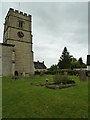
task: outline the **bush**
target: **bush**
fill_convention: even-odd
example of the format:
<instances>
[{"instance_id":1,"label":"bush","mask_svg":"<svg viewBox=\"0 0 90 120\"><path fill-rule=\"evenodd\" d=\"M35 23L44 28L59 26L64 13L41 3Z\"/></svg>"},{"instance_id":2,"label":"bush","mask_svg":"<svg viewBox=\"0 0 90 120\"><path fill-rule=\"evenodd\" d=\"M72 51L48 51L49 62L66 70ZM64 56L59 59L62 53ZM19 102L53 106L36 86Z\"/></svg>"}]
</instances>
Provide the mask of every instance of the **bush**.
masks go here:
<instances>
[{"instance_id":1,"label":"bush","mask_svg":"<svg viewBox=\"0 0 90 120\"><path fill-rule=\"evenodd\" d=\"M40 72L39 71L35 71L35 75L40 75Z\"/></svg>"},{"instance_id":2,"label":"bush","mask_svg":"<svg viewBox=\"0 0 90 120\"><path fill-rule=\"evenodd\" d=\"M64 75L56 74L53 79L56 84L62 83L65 84L69 82L70 80L67 75Z\"/></svg>"},{"instance_id":3,"label":"bush","mask_svg":"<svg viewBox=\"0 0 90 120\"><path fill-rule=\"evenodd\" d=\"M50 74L54 75L58 73L64 75L65 71L66 73L67 71L68 75L78 75L79 73L79 71L77 70L65 69L61 69L54 71L48 70L44 73L46 74Z\"/></svg>"},{"instance_id":4,"label":"bush","mask_svg":"<svg viewBox=\"0 0 90 120\"><path fill-rule=\"evenodd\" d=\"M77 70L65 69L61 69L54 71L48 70L44 73L47 74L49 74L54 75L58 73L64 75L65 71L66 73L67 71L68 75L79 75L79 71L81 70ZM90 75L90 70L85 70L86 74L87 77L89 73Z\"/></svg>"},{"instance_id":5,"label":"bush","mask_svg":"<svg viewBox=\"0 0 90 120\"><path fill-rule=\"evenodd\" d=\"M56 71L47 70L45 73L45 74L50 75L55 75L56 73Z\"/></svg>"},{"instance_id":6,"label":"bush","mask_svg":"<svg viewBox=\"0 0 90 120\"><path fill-rule=\"evenodd\" d=\"M86 71L86 76L89 76L90 74L90 70L86 70L85 73Z\"/></svg>"},{"instance_id":7,"label":"bush","mask_svg":"<svg viewBox=\"0 0 90 120\"><path fill-rule=\"evenodd\" d=\"M40 76L43 76L44 75L44 71L40 71Z\"/></svg>"}]
</instances>

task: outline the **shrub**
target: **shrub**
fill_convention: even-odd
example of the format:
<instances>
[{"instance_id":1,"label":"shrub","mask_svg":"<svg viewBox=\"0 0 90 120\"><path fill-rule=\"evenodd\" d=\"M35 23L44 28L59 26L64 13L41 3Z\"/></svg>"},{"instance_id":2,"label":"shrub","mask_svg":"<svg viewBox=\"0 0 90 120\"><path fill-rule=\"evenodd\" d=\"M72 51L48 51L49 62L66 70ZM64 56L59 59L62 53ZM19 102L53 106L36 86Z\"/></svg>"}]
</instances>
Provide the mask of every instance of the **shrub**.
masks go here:
<instances>
[{"instance_id":1,"label":"shrub","mask_svg":"<svg viewBox=\"0 0 90 120\"><path fill-rule=\"evenodd\" d=\"M40 71L40 76L43 76L44 75L44 71Z\"/></svg>"},{"instance_id":2,"label":"shrub","mask_svg":"<svg viewBox=\"0 0 90 120\"><path fill-rule=\"evenodd\" d=\"M56 71L52 71L48 70L45 72L45 74L54 75L56 74Z\"/></svg>"},{"instance_id":3,"label":"shrub","mask_svg":"<svg viewBox=\"0 0 90 120\"><path fill-rule=\"evenodd\" d=\"M70 80L67 75L64 75L56 74L53 79L56 84L62 83L65 84L69 82Z\"/></svg>"},{"instance_id":4,"label":"shrub","mask_svg":"<svg viewBox=\"0 0 90 120\"><path fill-rule=\"evenodd\" d=\"M79 71L77 70L65 69L60 69L55 71L53 70L54 71L50 70L48 70L44 73L46 74L50 74L54 75L58 73L64 75L65 71L66 73L67 71L68 75L78 75L79 73Z\"/></svg>"},{"instance_id":5,"label":"shrub","mask_svg":"<svg viewBox=\"0 0 90 120\"><path fill-rule=\"evenodd\" d=\"M86 76L89 76L90 74L90 70L86 70L85 73L86 71Z\"/></svg>"},{"instance_id":6,"label":"shrub","mask_svg":"<svg viewBox=\"0 0 90 120\"><path fill-rule=\"evenodd\" d=\"M35 75L40 75L40 72L39 71L35 71Z\"/></svg>"},{"instance_id":7,"label":"shrub","mask_svg":"<svg viewBox=\"0 0 90 120\"><path fill-rule=\"evenodd\" d=\"M49 74L54 75L58 73L64 75L65 71L66 73L67 71L68 75L79 75L79 70L75 70L67 69L60 69L55 71L47 70L45 73L45 74ZM90 72L90 70L85 70L86 74L87 77Z\"/></svg>"}]
</instances>

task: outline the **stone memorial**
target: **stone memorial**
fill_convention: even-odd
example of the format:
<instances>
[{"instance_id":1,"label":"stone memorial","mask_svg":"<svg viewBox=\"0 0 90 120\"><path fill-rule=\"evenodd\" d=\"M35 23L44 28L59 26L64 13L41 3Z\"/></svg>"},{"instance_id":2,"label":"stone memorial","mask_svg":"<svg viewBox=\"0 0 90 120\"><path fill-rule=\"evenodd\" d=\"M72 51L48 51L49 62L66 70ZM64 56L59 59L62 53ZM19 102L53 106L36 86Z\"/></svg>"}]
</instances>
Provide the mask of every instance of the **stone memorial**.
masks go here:
<instances>
[{"instance_id":1,"label":"stone memorial","mask_svg":"<svg viewBox=\"0 0 90 120\"><path fill-rule=\"evenodd\" d=\"M65 74L67 77L68 73L69 72L64 72L64 76Z\"/></svg>"},{"instance_id":2,"label":"stone memorial","mask_svg":"<svg viewBox=\"0 0 90 120\"><path fill-rule=\"evenodd\" d=\"M81 81L86 81L86 74L84 70L80 70L79 75L80 82Z\"/></svg>"}]
</instances>

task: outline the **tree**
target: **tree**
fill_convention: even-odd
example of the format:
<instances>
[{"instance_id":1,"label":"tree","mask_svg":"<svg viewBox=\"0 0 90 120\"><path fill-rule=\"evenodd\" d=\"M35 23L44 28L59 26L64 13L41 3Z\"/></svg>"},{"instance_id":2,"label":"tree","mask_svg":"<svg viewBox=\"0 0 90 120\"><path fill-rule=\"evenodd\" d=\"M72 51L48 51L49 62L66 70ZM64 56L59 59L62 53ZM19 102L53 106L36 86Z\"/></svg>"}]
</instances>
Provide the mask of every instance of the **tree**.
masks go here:
<instances>
[{"instance_id":1,"label":"tree","mask_svg":"<svg viewBox=\"0 0 90 120\"><path fill-rule=\"evenodd\" d=\"M71 64L71 68L86 68L87 67L85 63L83 63L83 61L81 57L77 60L76 58L72 58Z\"/></svg>"},{"instance_id":2,"label":"tree","mask_svg":"<svg viewBox=\"0 0 90 120\"><path fill-rule=\"evenodd\" d=\"M48 69L51 71L56 71L57 69L57 65L53 65Z\"/></svg>"},{"instance_id":3,"label":"tree","mask_svg":"<svg viewBox=\"0 0 90 120\"><path fill-rule=\"evenodd\" d=\"M80 68L86 68L87 66L85 63L84 64L81 56L78 60L79 64L80 64Z\"/></svg>"},{"instance_id":4,"label":"tree","mask_svg":"<svg viewBox=\"0 0 90 120\"><path fill-rule=\"evenodd\" d=\"M76 68L77 63L77 59L73 57L71 59L71 69L74 70L72 69Z\"/></svg>"},{"instance_id":5,"label":"tree","mask_svg":"<svg viewBox=\"0 0 90 120\"><path fill-rule=\"evenodd\" d=\"M75 68L82 68L80 67L85 68L88 66L84 63L83 62L82 57L80 57L77 61L77 59L70 55L66 47L65 46L61 56L60 57L58 64L54 65L53 65L47 70L55 72L59 70L60 69L72 69L73 70ZM59 68L59 69L58 70L58 68Z\"/></svg>"},{"instance_id":6,"label":"tree","mask_svg":"<svg viewBox=\"0 0 90 120\"><path fill-rule=\"evenodd\" d=\"M81 68L83 64L83 61L81 57L80 57L78 61L79 61L80 65Z\"/></svg>"},{"instance_id":7,"label":"tree","mask_svg":"<svg viewBox=\"0 0 90 120\"><path fill-rule=\"evenodd\" d=\"M68 52L66 47L65 46L61 56L59 61L58 64L59 68L62 69L67 69L71 68L71 60L72 56L68 54L70 53Z\"/></svg>"},{"instance_id":8,"label":"tree","mask_svg":"<svg viewBox=\"0 0 90 120\"><path fill-rule=\"evenodd\" d=\"M57 65L52 65L49 69L48 67L48 72L51 74L55 74L57 71L58 70Z\"/></svg>"}]
</instances>

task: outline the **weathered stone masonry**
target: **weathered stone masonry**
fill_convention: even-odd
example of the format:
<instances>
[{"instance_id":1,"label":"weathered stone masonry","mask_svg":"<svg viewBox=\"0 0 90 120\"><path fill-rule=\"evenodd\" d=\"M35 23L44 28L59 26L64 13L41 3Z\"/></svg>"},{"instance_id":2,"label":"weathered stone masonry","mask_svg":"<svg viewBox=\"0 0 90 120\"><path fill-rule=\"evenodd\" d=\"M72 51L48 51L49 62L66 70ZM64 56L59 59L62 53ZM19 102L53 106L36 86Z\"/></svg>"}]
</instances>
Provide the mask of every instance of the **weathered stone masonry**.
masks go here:
<instances>
[{"instance_id":1,"label":"weathered stone masonry","mask_svg":"<svg viewBox=\"0 0 90 120\"><path fill-rule=\"evenodd\" d=\"M3 62L2 66L3 70L3 75L14 75L15 73L15 71L17 71L19 75L23 74L23 72L27 75L35 74L34 73L34 68L33 59L32 42L32 34L31 27L32 29L31 22L32 22L31 19L31 15L27 15L26 13L20 12L16 10L10 8L5 19L4 31L3 40L3 44L0 45L4 46L2 48L2 56ZM6 68L4 67L7 66Z\"/></svg>"}]
</instances>

